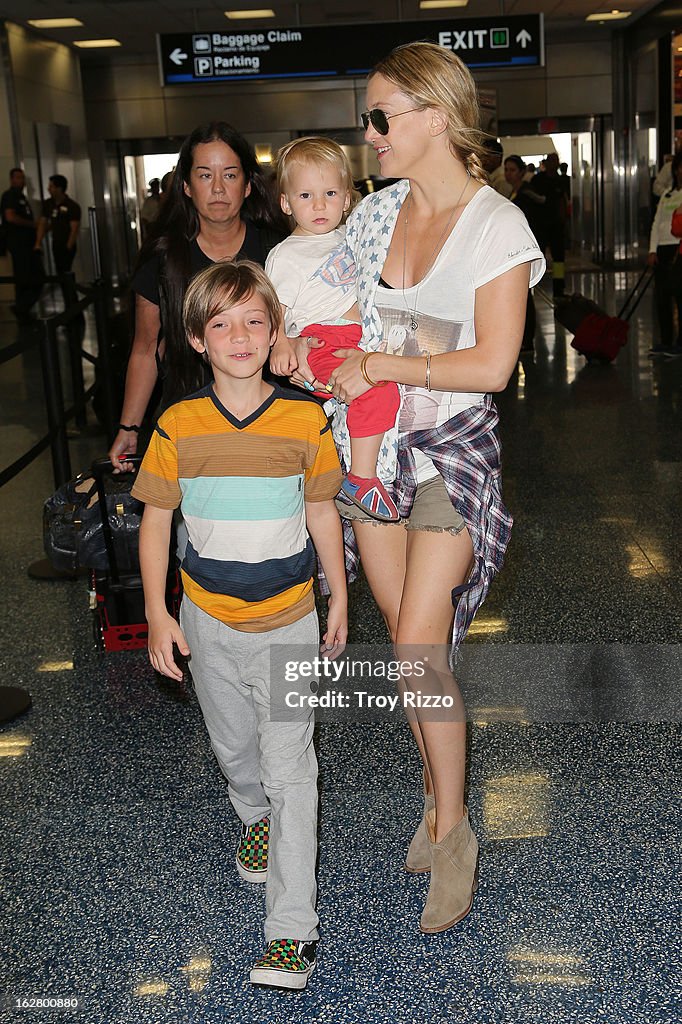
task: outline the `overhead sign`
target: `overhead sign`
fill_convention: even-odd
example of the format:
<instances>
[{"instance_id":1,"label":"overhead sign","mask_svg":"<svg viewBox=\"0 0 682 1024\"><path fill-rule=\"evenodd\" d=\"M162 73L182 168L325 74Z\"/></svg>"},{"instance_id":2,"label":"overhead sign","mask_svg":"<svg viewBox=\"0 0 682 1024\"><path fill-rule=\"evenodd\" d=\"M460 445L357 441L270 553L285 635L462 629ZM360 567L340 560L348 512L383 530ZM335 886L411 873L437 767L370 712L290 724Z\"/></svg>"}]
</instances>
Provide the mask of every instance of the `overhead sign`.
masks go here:
<instances>
[{"instance_id":1,"label":"overhead sign","mask_svg":"<svg viewBox=\"0 0 682 1024\"><path fill-rule=\"evenodd\" d=\"M544 65L544 27L542 14L493 18L404 22L324 28L275 28L254 30L157 35L162 84L211 83L249 79L256 80L284 78L363 76L396 45L419 40L428 40L453 51L472 69L512 68Z\"/></svg>"}]
</instances>

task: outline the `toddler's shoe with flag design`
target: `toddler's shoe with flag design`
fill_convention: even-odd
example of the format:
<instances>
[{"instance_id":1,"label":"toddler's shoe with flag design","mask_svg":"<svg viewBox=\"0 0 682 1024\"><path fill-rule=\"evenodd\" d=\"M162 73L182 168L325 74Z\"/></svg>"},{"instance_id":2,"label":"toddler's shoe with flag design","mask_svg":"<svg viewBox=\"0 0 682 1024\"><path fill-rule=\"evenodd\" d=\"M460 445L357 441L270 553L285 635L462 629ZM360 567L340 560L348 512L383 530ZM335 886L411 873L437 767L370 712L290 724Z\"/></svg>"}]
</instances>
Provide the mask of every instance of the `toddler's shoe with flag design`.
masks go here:
<instances>
[{"instance_id":1,"label":"toddler's shoe with flag design","mask_svg":"<svg viewBox=\"0 0 682 1024\"><path fill-rule=\"evenodd\" d=\"M387 522L398 522L399 514L396 506L383 484L377 477L371 478L361 478L349 472L341 486L340 497L347 499L360 508L373 518Z\"/></svg>"},{"instance_id":2,"label":"toddler's shoe with flag design","mask_svg":"<svg viewBox=\"0 0 682 1024\"><path fill-rule=\"evenodd\" d=\"M239 875L246 881L254 883L264 883L267 879L268 853L270 820L267 816L249 826L242 824L242 829L236 855L236 864Z\"/></svg>"},{"instance_id":3,"label":"toddler's shoe with flag design","mask_svg":"<svg viewBox=\"0 0 682 1024\"><path fill-rule=\"evenodd\" d=\"M306 942L290 939L278 939L270 942L264 955L257 960L250 972L251 984L291 990L304 990L316 964L316 941Z\"/></svg>"}]
</instances>

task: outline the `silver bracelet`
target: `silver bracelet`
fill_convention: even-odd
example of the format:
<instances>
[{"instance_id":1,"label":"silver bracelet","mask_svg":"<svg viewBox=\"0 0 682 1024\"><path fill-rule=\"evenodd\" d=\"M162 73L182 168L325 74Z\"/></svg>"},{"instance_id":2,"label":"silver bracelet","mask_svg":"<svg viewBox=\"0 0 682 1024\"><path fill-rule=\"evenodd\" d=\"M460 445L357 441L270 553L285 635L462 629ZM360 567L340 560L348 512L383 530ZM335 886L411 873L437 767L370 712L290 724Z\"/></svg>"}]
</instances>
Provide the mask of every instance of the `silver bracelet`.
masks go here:
<instances>
[{"instance_id":1,"label":"silver bracelet","mask_svg":"<svg viewBox=\"0 0 682 1024\"><path fill-rule=\"evenodd\" d=\"M427 391L431 392L431 354L427 352L426 357L426 363L425 386Z\"/></svg>"}]
</instances>

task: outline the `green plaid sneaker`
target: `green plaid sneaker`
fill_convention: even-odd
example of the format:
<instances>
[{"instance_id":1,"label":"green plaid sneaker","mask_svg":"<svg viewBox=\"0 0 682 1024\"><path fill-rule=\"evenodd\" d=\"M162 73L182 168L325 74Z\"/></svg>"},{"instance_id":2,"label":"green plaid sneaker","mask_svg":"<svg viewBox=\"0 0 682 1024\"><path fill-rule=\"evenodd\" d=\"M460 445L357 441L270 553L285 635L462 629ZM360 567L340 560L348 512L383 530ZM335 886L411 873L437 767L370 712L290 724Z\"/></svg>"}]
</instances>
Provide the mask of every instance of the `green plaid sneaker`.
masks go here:
<instances>
[{"instance_id":1,"label":"green plaid sneaker","mask_svg":"<svg viewBox=\"0 0 682 1024\"><path fill-rule=\"evenodd\" d=\"M254 883L266 883L267 875L270 820L267 816L249 826L242 824L241 835L236 854L236 864L239 875L246 881Z\"/></svg>"},{"instance_id":2,"label":"green plaid sneaker","mask_svg":"<svg viewBox=\"0 0 682 1024\"><path fill-rule=\"evenodd\" d=\"M251 984L294 990L303 990L316 965L316 941L304 942L293 939L278 939L270 942L264 955L256 961L250 973Z\"/></svg>"}]
</instances>

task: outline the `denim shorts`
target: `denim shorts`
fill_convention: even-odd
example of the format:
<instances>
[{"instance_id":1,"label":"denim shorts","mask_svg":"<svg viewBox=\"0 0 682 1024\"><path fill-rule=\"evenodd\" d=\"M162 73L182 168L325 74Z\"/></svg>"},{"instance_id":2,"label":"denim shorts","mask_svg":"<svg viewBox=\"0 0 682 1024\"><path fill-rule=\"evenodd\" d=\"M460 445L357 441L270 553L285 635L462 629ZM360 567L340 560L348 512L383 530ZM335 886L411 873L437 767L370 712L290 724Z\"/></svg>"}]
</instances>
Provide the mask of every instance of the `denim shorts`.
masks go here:
<instances>
[{"instance_id":1,"label":"denim shorts","mask_svg":"<svg viewBox=\"0 0 682 1024\"><path fill-rule=\"evenodd\" d=\"M377 525L403 525L408 530L415 530L440 532L446 531L456 535L466 527L465 520L452 504L441 475L437 475L418 484L412 509L409 517L395 524L379 522L358 506L345 504L337 499L336 503L340 516L348 521L367 522Z\"/></svg>"}]
</instances>

